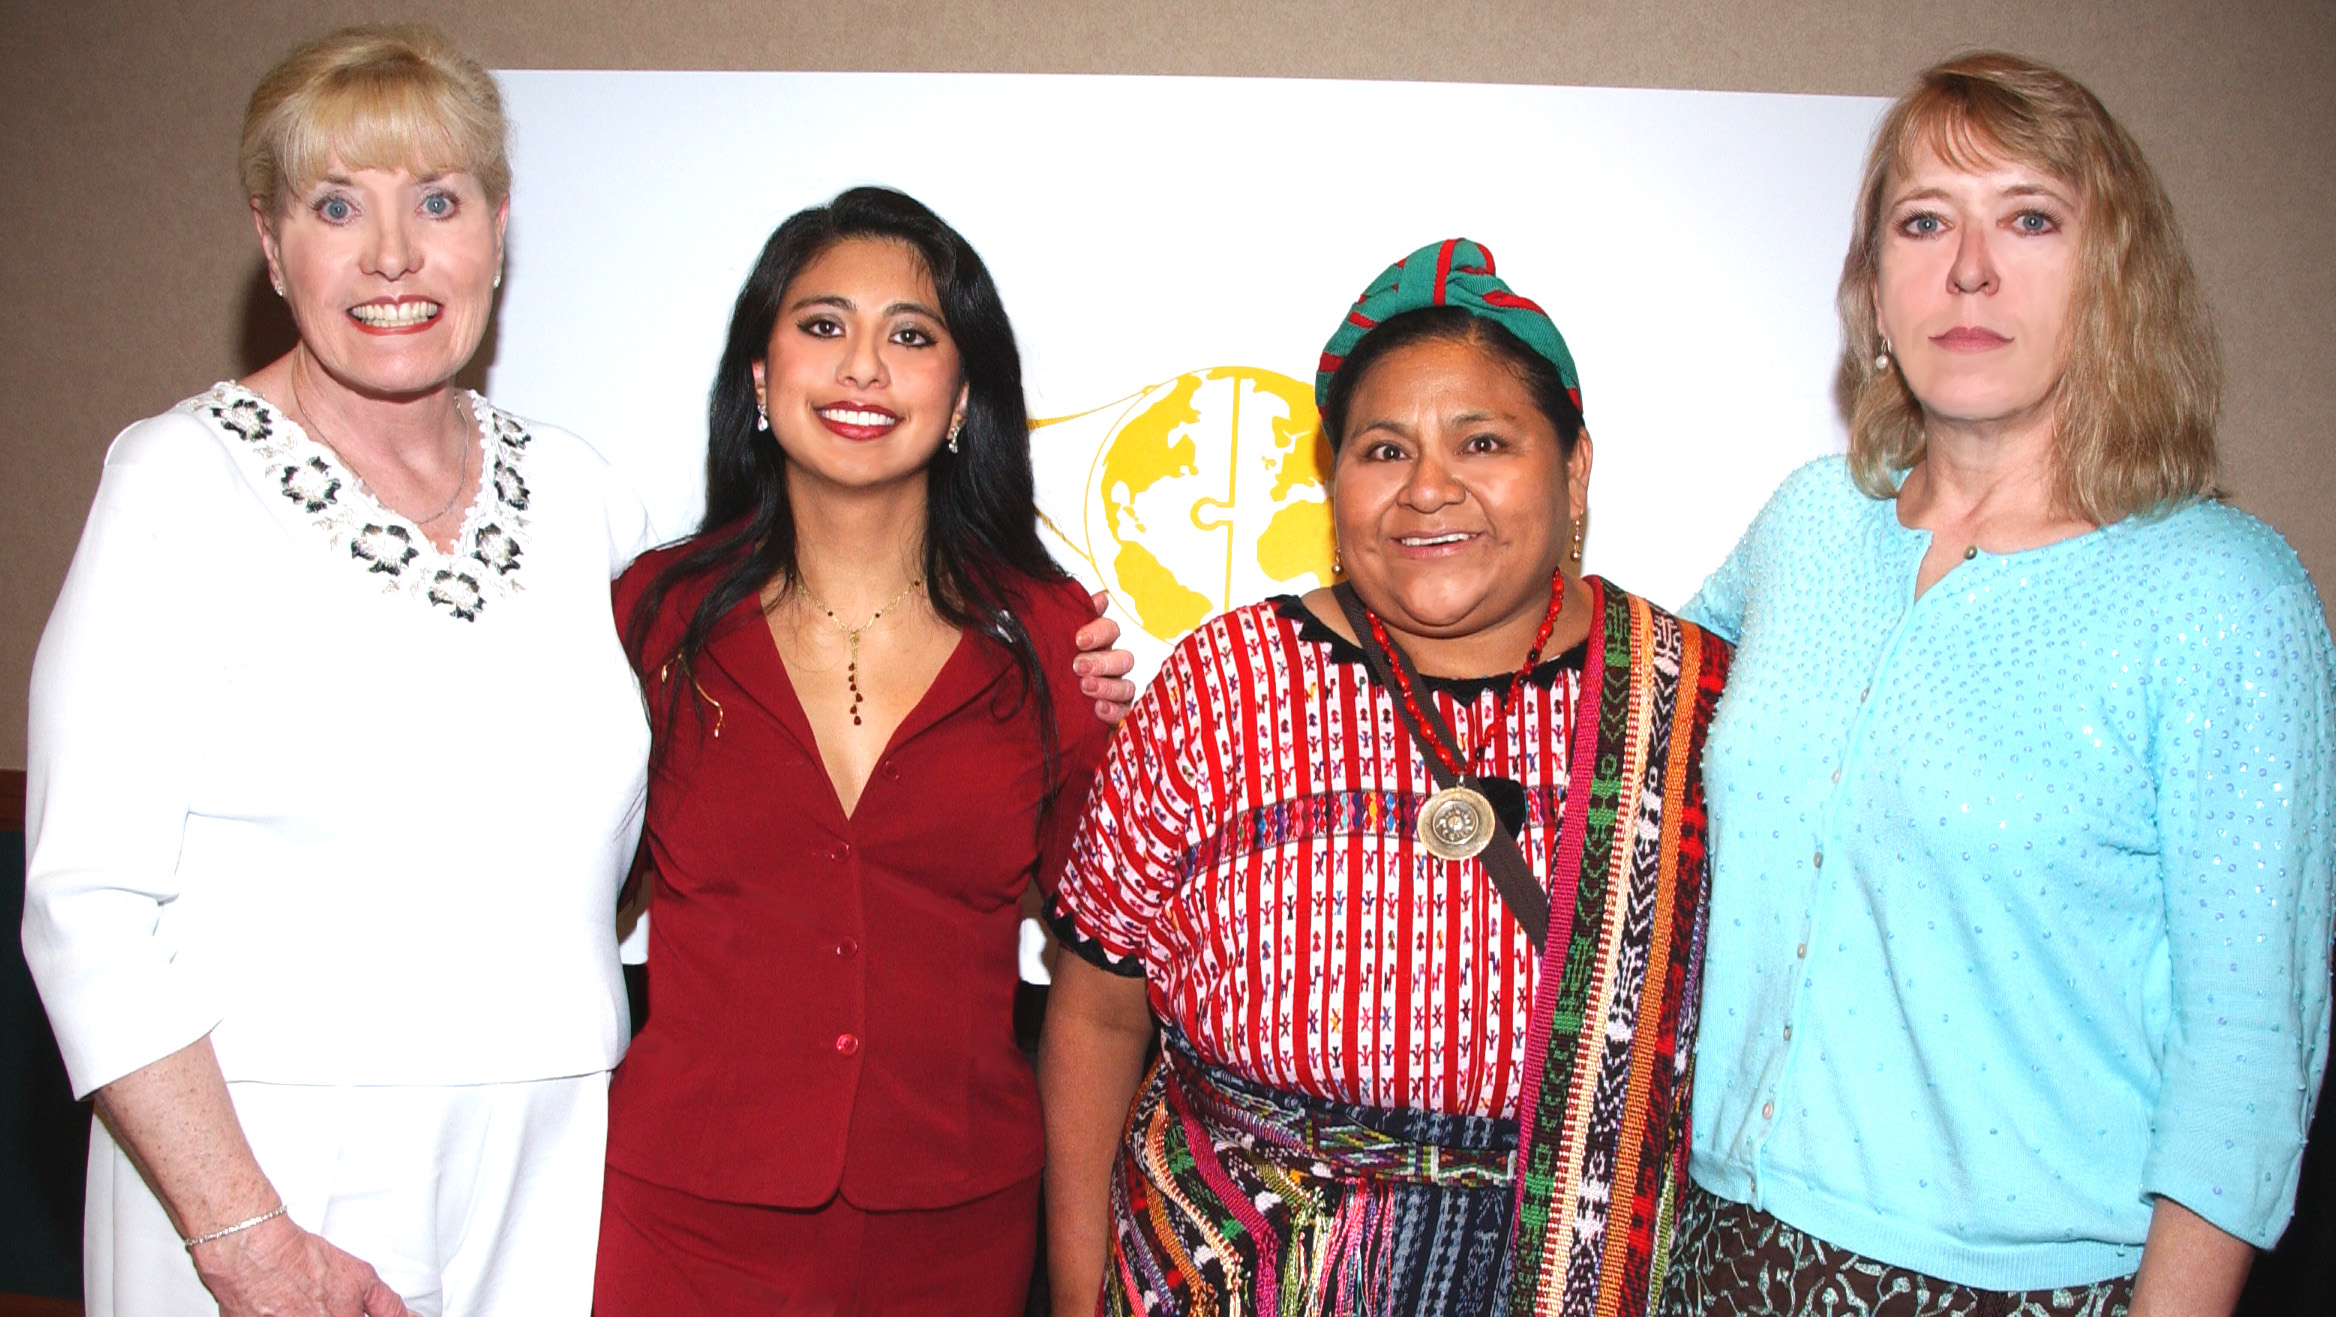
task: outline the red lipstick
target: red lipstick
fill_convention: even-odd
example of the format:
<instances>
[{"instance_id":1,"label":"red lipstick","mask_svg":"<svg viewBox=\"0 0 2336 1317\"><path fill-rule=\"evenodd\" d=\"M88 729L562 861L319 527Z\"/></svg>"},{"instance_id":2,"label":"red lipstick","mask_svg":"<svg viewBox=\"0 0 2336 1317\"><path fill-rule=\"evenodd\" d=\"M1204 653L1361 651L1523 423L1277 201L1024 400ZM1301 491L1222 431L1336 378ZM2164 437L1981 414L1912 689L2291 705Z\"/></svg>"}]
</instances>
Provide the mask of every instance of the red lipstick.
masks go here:
<instances>
[{"instance_id":1,"label":"red lipstick","mask_svg":"<svg viewBox=\"0 0 2336 1317\"><path fill-rule=\"evenodd\" d=\"M816 408L814 414L826 428L840 437L856 441L870 441L886 436L900 423L898 415L885 408L871 404L840 402Z\"/></svg>"}]
</instances>

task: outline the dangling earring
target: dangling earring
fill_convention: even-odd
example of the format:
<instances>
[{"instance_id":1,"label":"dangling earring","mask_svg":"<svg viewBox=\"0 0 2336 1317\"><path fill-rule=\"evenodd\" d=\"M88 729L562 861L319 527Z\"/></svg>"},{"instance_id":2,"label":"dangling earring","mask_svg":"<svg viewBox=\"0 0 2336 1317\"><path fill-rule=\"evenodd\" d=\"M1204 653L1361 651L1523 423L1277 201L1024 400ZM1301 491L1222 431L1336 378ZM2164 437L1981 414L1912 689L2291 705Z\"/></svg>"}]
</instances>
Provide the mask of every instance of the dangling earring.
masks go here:
<instances>
[{"instance_id":1,"label":"dangling earring","mask_svg":"<svg viewBox=\"0 0 2336 1317\"><path fill-rule=\"evenodd\" d=\"M947 433L946 445L949 452L955 454L960 451L959 434L963 423L961 418L952 421L951 425Z\"/></svg>"},{"instance_id":2,"label":"dangling earring","mask_svg":"<svg viewBox=\"0 0 2336 1317\"><path fill-rule=\"evenodd\" d=\"M1877 372L1887 371L1890 366L1892 348L1886 337L1882 341L1881 349L1874 359L1874 367Z\"/></svg>"},{"instance_id":3,"label":"dangling earring","mask_svg":"<svg viewBox=\"0 0 2336 1317\"><path fill-rule=\"evenodd\" d=\"M275 294L280 298L286 297L286 288L281 278L271 275L271 285Z\"/></svg>"},{"instance_id":4,"label":"dangling earring","mask_svg":"<svg viewBox=\"0 0 2336 1317\"><path fill-rule=\"evenodd\" d=\"M1333 576L1343 576L1343 563L1339 546L1335 542L1333 548L1332 572Z\"/></svg>"},{"instance_id":5,"label":"dangling earring","mask_svg":"<svg viewBox=\"0 0 2336 1317\"><path fill-rule=\"evenodd\" d=\"M764 404L758 400L757 407L758 418L756 428L758 432L769 430L767 411Z\"/></svg>"},{"instance_id":6,"label":"dangling earring","mask_svg":"<svg viewBox=\"0 0 2336 1317\"><path fill-rule=\"evenodd\" d=\"M1586 508L1574 521L1571 551L1571 557L1577 565L1581 562L1585 550L1587 513Z\"/></svg>"}]
</instances>

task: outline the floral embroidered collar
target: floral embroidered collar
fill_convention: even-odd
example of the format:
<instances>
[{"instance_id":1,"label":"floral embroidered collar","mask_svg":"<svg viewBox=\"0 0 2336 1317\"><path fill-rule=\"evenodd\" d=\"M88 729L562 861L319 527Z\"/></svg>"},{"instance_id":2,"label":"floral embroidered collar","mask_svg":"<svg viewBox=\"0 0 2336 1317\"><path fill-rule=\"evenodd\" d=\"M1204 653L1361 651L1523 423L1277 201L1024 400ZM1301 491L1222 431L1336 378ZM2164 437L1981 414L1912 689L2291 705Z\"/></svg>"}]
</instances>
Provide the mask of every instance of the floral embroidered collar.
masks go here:
<instances>
[{"instance_id":1,"label":"floral embroidered collar","mask_svg":"<svg viewBox=\"0 0 2336 1317\"><path fill-rule=\"evenodd\" d=\"M254 467L261 485L278 492L369 576L377 577L385 593L401 594L462 621L475 621L491 602L521 590L520 572L528 537L529 491L519 469L531 437L517 420L471 392L467 399L479 426L485 481L465 517L450 553L442 553L413 522L382 505L334 453L255 393L233 382L222 382L186 405L241 441L236 447Z\"/></svg>"}]
</instances>

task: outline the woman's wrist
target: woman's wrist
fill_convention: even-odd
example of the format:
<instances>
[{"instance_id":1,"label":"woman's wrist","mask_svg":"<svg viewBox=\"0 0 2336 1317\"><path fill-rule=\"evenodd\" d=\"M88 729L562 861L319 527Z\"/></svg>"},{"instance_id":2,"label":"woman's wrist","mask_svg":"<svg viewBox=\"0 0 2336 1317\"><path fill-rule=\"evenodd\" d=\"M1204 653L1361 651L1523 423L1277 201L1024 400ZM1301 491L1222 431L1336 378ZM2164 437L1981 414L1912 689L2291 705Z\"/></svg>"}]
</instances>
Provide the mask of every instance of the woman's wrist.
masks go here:
<instances>
[{"instance_id":1,"label":"woman's wrist","mask_svg":"<svg viewBox=\"0 0 2336 1317\"><path fill-rule=\"evenodd\" d=\"M249 1274L253 1266L265 1268L286 1255L285 1250L306 1233L284 1213L275 1213L256 1225L210 1240L190 1245L186 1250L199 1277L203 1277L207 1285L221 1278Z\"/></svg>"},{"instance_id":2,"label":"woman's wrist","mask_svg":"<svg viewBox=\"0 0 2336 1317\"><path fill-rule=\"evenodd\" d=\"M280 1201L271 1209L190 1237L182 1238L182 1245L191 1252L196 1247L233 1236L262 1225L285 1214L288 1208Z\"/></svg>"}]
</instances>

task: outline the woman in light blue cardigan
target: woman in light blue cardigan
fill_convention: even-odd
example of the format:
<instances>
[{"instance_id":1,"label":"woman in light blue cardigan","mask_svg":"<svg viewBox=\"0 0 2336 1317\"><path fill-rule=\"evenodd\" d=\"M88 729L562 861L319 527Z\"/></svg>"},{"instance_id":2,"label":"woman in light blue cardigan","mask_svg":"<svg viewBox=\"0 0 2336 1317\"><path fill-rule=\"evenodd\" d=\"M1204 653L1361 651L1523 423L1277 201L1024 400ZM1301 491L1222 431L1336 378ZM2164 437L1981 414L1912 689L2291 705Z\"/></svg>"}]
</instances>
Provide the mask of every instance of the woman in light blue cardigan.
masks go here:
<instances>
[{"instance_id":1,"label":"woman in light blue cardigan","mask_svg":"<svg viewBox=\"0 0 2336 1317\"><path fill-rule=\"evenodd\" d=\"M2290 1212L2328 1032L2332 827L2336 827L2336 665L2318 599L2293 553L2271 529L2214 498L2215 344L2163 193L2134 144L2086 90L2052 69L1980 54L1934 68L1883 119L1866 173L1840 296L1854 374L1851 452L1791 476L1685 612L1740 646L1705 759L1716 863L1697 1070L1691 1194L1681 1214L1668 1310L1683 1313L2228 1313L2256 1247L2275 1243Z\"/></svg>"}]
</instances>

